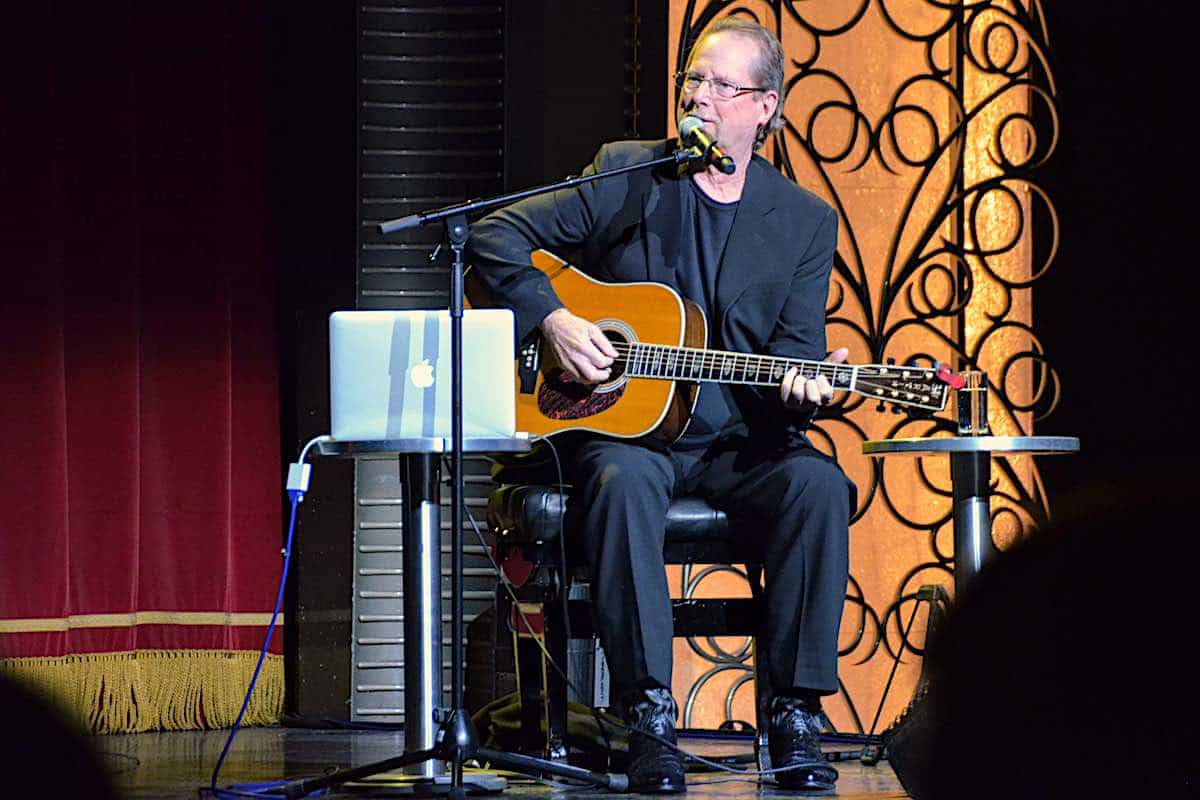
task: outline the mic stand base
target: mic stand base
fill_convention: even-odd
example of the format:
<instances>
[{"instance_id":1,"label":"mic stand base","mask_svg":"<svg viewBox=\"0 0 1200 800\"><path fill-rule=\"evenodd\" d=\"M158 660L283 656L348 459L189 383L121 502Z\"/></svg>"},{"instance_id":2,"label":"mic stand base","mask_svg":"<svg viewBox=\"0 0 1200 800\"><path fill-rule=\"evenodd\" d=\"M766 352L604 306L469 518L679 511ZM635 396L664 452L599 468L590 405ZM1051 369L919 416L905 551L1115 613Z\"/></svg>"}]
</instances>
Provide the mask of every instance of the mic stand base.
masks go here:
<instances>
[{"instance_id":1,"label":"mic stand base","mask_svg":"<svg viewBox=\"0 0 1200 800\"><path fill-rule=\"evenodd\" d=\"M271 795L278 794L288 798L304 798L320 790L339 787L352 782L360 782L358 787L378 796L448 797L459 800L469 793L497 793L507 788L507 780L492 773L461 773L457 782L452 774L431 779L419 776L397 776L397 782L367 781L371 777L406 766L434 759L443 760L461 768L463 762L474 759L490 765L533 777L550 775L586 783L615 792L628 791L628 779L624 774L600 773L544 759L480 747L473 723L463 710L457 710L443 716L434 748L400 755L354 768L315 778L298 780L270 790Z\"/></svg>"},{"instance_id":2,"label":"mic stand base","mask_svg":"<svg viewBox=\"0 0 1200 800\"><path fill-rule=\"evenodd\" d=\"M460 798L468 795L499 794L508 788L508 780L493 773L469 772L463 774L461 786L455 787L452 783L452 776L446 775L431 778L401 774L380 776L347 783L344 788L369 797Z\"/></svg>"}]
</instances>

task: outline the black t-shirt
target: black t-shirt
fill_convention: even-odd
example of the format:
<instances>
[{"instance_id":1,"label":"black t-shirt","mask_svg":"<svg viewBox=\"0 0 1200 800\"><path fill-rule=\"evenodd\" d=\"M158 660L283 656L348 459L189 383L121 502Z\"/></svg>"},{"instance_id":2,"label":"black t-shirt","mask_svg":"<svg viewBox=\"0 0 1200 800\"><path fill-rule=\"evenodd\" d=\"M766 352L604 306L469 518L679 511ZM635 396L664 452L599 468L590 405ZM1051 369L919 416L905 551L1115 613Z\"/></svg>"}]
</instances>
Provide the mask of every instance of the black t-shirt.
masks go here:
<instances>
[{"instance_id":1,"label":"black t-shirt","mask_svg":"<svg viewBox=\"0 0 1200 800\"><path fill-rule=\"evenodd\" d=\"M684 226L679 258L674 267L675 285L682 295L698 304L708 317L708 349L724 349L714 314L717 278L723 254L739 203L722 203L710 198L690 179L686 180L692 191L684 193L685 216L692 224ZM727 384L701 383L695 411L682 437L673 446L677 449L690 450L708 447L723 427L741 418Z\"/></svg>"}]
</instances>

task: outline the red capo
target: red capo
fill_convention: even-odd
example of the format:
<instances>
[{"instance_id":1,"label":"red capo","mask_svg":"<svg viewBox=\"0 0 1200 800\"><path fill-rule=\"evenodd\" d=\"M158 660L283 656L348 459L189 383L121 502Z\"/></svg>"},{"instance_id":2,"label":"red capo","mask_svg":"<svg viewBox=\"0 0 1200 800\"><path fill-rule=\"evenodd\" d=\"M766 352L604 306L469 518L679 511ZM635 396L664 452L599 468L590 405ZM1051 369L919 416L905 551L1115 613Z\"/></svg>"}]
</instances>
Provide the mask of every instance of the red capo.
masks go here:
<instances>
[{"instance_id":1,"label":"red capo","mask_svg":"<svg viewBox=\"0 0 1200 800\"><path fill-rule=\"evenodd\" d=\"M951 371L948 365L940 362L936 367L935 376L955 390L965 387L965 379L960 375Z\"/></svg>"}]
</instances>

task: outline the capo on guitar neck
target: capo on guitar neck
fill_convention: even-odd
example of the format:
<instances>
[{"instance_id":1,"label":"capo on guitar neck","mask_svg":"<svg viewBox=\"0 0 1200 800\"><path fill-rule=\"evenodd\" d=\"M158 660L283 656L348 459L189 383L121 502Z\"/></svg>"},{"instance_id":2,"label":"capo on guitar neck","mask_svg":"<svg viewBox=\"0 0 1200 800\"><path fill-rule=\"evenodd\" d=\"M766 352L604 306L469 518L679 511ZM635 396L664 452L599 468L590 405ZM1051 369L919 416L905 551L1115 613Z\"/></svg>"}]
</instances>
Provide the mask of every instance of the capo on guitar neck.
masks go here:
<instances>
[{"instance_id":1,"label":"capo on guitar neck","mask_svg":"<svg viewBox=\"0 0 1200 800\"><path fill-rule=\"evenodd\" d=\"M965 379L960 375L951 371L948 365L943 363L938 363L935 368L935 376L955 390L962 389L965 385Z\"/></svg>"}]
</instances>

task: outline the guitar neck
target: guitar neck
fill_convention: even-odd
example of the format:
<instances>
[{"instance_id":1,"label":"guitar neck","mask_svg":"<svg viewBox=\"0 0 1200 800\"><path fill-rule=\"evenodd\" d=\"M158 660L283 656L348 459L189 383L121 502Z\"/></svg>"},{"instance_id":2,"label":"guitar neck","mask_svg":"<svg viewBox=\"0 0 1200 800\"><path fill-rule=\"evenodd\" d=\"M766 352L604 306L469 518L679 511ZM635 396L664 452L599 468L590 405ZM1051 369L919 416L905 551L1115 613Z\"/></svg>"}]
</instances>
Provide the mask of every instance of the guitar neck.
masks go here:
<instances>
[{"instance_id":1,"label":"guitar neck","mask_svg":"<svg viewBox=\"0 0 1200 800\"><path fill-rule=\"evenodd\" d=\"M935 376L935 370L919 367L838 364L821 361L640 343L631 343L624 354L625 374L631 377L760 386L778 386L787 370L794 368L806 379L824 376L835 390L844 390L883 400L935 410L944 408L946 400L945 386Z\"/></svg>"},{"instance_id":2,"label":"guitar neck","mask_svg":"<svg viewBox=\"0 0 1200 800\"><path fill-rule=\"evenodd\" d=\"M627 376L635 377L762 386L778 385L788 369L796 368L805 379L824 375L836 389L854 390L857 366L810 360L746 354L733 352L640 343L630 344L625 356Z\"/></svg>"}]
</instances>

